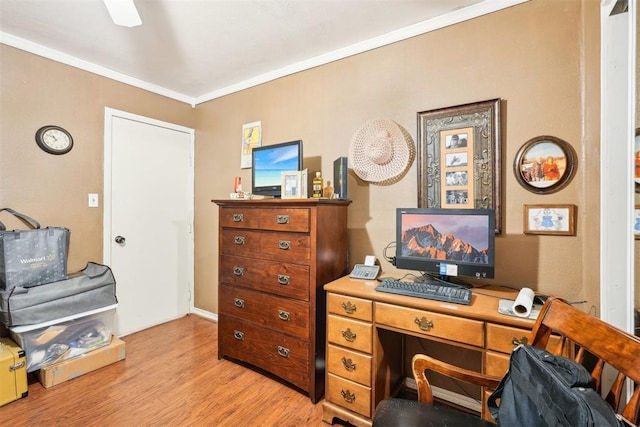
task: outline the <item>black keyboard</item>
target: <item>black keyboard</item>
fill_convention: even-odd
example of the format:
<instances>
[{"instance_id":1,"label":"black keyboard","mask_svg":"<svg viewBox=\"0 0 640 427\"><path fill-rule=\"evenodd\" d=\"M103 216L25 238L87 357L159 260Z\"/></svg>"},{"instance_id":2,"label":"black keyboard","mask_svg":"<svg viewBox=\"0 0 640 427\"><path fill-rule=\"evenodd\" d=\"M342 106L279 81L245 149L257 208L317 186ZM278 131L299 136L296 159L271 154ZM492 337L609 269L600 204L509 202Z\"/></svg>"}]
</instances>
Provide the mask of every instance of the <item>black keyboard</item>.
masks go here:
<instances>
[{"instance_id":1,"label":"black keyboard","mask_svg":"<svg viewBox=\"0 0 640 427\"><path fill-rule=\"evenodd\" d=\"M409 282L385 279L374 289L377 291L422 298L465 305L470 305L471 301L471 289L453 287L444 285L438 285L429 283Z\"/></svg>"}]
</instances>

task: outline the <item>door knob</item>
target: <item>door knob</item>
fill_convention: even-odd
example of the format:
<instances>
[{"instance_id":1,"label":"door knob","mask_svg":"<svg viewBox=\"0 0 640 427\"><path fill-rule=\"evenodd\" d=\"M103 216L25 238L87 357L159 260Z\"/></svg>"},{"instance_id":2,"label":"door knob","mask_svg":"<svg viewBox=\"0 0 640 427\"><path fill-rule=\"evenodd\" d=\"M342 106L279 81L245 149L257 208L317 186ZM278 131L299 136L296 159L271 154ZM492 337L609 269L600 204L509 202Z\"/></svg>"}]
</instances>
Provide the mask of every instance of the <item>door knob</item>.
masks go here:
<instances>
[{"instance_id":1,"label":"door knob","mask_svg":"<svg viewBox=\"0 0 640 427\"><path fill-rule=\"evenodd\" d=\"M123 236L116 236L115 238L115 242L118 244L124 244L126 240Z\"/></svg>"}]
</instances>

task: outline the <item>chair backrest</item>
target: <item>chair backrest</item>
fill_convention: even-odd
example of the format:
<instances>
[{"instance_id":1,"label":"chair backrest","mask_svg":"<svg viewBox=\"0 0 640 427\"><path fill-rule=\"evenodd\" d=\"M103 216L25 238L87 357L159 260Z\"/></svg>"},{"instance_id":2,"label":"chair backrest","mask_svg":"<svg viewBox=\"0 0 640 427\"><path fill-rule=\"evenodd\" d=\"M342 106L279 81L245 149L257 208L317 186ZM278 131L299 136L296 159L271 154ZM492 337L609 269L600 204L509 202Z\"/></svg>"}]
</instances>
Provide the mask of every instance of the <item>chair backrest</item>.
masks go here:
<instances>
[{"instance_id":1,"label":"chair backrest","mask_svg":"<svg viewBox=\"0 0 640 427\"><path fill-rule=\"evenodd\" d=\"M640 403L640 339L576 308L558 298L549 298L541 310L531 335L531 345L546 348L551 333L561 337L557 348L550 350L557 355L571 355L579 363L584 364L587 353L598 359L591 371L598 392L602 393L602 377L607 365L618 373L605 397L606 401L620 414L626 419L637 425L639 421ZM634 382L632 398L626 403L622 395L626 378Z\"/></svg>"}]
</instances>

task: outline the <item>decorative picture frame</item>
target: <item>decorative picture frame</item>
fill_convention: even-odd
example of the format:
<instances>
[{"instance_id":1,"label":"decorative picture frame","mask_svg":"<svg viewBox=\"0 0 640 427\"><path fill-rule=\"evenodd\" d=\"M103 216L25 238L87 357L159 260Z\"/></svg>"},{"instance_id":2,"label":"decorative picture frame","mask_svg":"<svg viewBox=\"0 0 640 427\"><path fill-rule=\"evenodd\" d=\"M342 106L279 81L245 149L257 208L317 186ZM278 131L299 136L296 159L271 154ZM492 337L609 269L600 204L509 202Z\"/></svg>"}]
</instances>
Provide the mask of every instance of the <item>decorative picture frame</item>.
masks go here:
<instances>
[{"instance_id":1,"label":"decorative picture frame","mask_svg":"<svg viewBox=\"0 0 640 427\"><path fill-rule=\"evenodd\" d=\"M636 239L640 239L640 205L636 205L634 211L634 219L633 224L634 238Z\"/></svg>"},{"instance_id":2,"label":"decorative picture frame","mask_svg":"<svg viewBox=\"0 0 640 427\"><path fill-rule=\"evenodd\" d=\"M534 205L524 205L523 230L524 234L553 235L559 235L576 236L576 216L577 206L572 204L536 204Z\"/></svg>"},{"instance_id":3,"label":"decorative picture frame","mask_svg":"<svg viewBox=\"0 0 640 427\"><path fill-rule=\"evenodd\" d=\"M637 128L635 132L634 165L634 172L635 192L640 194L640 128Z\"/></svg>"},{"instance_id":4,"label":"decorative picture frame","mask_svg":"<svg viewBox=\"0 0 640 427\"><path fill-rule=\"evenodd\" d=\"M252 168L252 152L253 148L262 146L262 130L261 121L254 122L243 124L242 129L241 156L241 169Z\"/></svg>"},{"instance_id":5,"label":"decorative picture frame","mask_svg":"<svg viewBox=\"0 0 640 427\"><path fill-rule=\"evenodd\" d=\"M308 169L304 169L303 171L293 171L281 172L281 199L300 199L308 197Z\"/></svg>"},{"instance_id":6,"label":"decorative picture frame","mask_svg":"<svg viewBox=\"0 0 640 427\"><path fill-rule=\"evenodd\" d=\"M472 208L494 209L496 218L496 233L501 233L502 225L501 202L501 149L500 98L433 110L418 113L418 144L417 148L418 172L418 207L441 208Z\"/></svg>"},{"instance_id":7,"label":"decorative picture frame","mask_svg":"<svg viewBox=\"0 0 640 427\"><path fill-rule=\"evenodd\" d=\"M529 139L519 150L514 161L514 174L520 185L529 191L539 194L548 194L556 192L567 186L574 176L577 168L577 157L573 147L568 143L554 136L544 135Z\"/></svg>"}]
</instances>

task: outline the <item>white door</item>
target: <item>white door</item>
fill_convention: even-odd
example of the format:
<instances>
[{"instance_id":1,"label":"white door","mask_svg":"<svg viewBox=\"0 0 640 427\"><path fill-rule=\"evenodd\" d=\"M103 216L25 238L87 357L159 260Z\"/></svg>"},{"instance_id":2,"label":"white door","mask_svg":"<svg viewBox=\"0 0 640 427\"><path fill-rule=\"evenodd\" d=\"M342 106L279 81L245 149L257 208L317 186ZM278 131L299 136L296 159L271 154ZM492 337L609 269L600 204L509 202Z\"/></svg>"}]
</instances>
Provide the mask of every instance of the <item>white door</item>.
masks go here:
<instances>
[{"instance_id":1,"label":"white door","mask_svg":"<svg viewBox=\"0 0 640 427\"><path fill-rule=\"evenodd\" d=\"M193 160L193 130L107 108L105 112L105 161L104 222L104 261L112 268L116 281L117 305L114 334L121 336L180 317L190 312L192 305L191 298L193 286Z\"/></svg>"}]
</instances>

